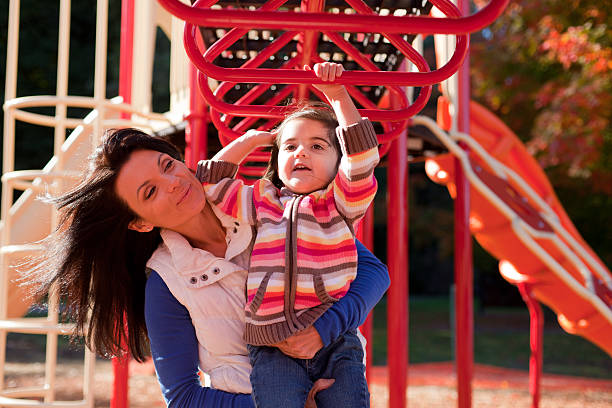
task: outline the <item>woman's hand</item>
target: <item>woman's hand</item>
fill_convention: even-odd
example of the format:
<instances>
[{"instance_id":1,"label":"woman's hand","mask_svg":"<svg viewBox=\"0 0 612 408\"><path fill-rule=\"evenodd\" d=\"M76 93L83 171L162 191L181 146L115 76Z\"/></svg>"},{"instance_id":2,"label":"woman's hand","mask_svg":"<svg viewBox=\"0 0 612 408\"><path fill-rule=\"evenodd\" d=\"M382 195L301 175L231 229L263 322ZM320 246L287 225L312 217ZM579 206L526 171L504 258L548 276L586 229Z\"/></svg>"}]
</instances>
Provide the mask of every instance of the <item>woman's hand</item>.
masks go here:
<instances>
[{"instance_id":1,"label":"woman's hand","mask_svg":"<svg viewBox=\"0 0 612 408\"><path fill-rule=\"evenodd\" d=\"M313 68L307 65L304 66L304 70L310 71L314 71L316 76L326 82L334 82L338 77L339 79L344 71L343 65L330 62L325 62L323 63L316 63ZM313 84L313 86L324 94L329 100L335 99L346 92L344 85L338 84Z\"/></svg>"},{"instance_id":2,"label":"woman's hand","mask_svg":"<svg viewBox=\"0 0 612 408\"><path fill-rule=\"evenodd\" d=\"M275 344L272 346L279 348L281 352L290 357L301 359L310 359L323 347L323 343L319 334L313 326L311 326L306 329L295 334L283 341Z\"/></svg>"}]
</instances>

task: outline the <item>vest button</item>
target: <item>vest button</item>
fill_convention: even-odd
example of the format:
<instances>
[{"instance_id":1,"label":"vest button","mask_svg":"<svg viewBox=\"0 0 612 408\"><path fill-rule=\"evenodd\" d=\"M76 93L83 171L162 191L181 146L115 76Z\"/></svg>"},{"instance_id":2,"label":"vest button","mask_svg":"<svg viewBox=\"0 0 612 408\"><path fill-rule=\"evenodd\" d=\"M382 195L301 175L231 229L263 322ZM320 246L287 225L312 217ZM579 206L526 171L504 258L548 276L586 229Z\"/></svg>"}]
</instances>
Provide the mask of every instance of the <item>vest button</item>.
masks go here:
<instances>
[{"instance_id":1,"label":"vest button","mask_svg":"<svg viewBox=\"0 0 612 408\"><path fill-rule=\"evenodd\" d=\"M191 277L190 279L190 283L192 284L196 284L197 282L197 278L195 277Z\"/></svg>"},{"instance_id":2,"label":"vest button","mask_svg":"<svg viewBox=\"0 0 612 408\"><path fill-rule=\"evenodd\" d=\"M220 273L220 269L217 267L216 266L213 270L214 275L215 274L219 274Z\"/></svg>"},{"instance_id":3,"label":"vest button","mask_svg":"<svg viewBox=\"0 0 612 408\"><path fill-rule=\"evenodd\" d=\"M203 281L205 281L209 278L208 277L206 274L202 274L204 275L201 275L200 279Z\"/></svg>"}]
</instances>

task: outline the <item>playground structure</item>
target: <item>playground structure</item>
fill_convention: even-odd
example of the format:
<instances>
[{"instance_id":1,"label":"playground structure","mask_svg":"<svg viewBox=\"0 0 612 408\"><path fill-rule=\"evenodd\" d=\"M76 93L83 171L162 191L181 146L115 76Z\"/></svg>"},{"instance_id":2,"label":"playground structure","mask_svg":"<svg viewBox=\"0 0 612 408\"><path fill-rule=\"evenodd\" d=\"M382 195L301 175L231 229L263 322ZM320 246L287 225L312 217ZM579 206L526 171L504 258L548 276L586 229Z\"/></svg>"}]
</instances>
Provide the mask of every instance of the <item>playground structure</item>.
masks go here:
<instances>
[{"instance_id":1,"label":"playground structure","mask_svg":"<svg viewBox=\"0 0 612 408\"><path fill-rule=\"evenodd\" d=\"M129 125L160 132L186 120L186 162L192 167L207 154L209 122L215 125L222 145L251 127L270 128L285 112L282 103L288 98L322 97L310 86L314 75L294 68L324 60L341 61L348 70L340 79L366 115L380 126L380 152L387 155L388 187L388 264L392 282L388 295L388 335L390 407L406 406L407 362L407 145L411 125L425 126L441 141L448 153L426 159L426 171L432 180L447 186L455 201L457 385L459 407L471 407L472 347L472 313L471 234L500 261L501 276L518 286L532 316L530 374L533 406L538 406L541 365L542 317L538 302L545 303L558 314L561 326L568 332L581 335L612 355L612 276L579 235L556 198L544 174L513 133L491 113L469 100L469 80L464 62L468 47L468 34L489 25L504 9L508 0L493 0L479 12L469 16L467 1L455 6L450 0L384 2L355 0L303 1L251 1L243 8L233 8L235 2L197 0L192 6L176 0L123 0L119 97L108 100L105 94L108 1L98 0L93 98L68 96L70 1L61 0L56 96L16 97L19 23L19 0L10 0L5 101L0 290L0 406L93 407L92 390L94 366L93 353L86 352L82 401L54 401L54 374L58 335L70 332L72 326L57 322L59 299L51 294L48 318L22 318L30 305L14 282L15 272L11 265L41 249L33 243L51 232L57 216L49 206L34 199L42 191L61 192L80 177L81 166L105 128ZM3 372L7 332L36 333L47 335L45 385L37 389L5 389ZM54 156L43 170L14 171L15 121L54 128ZM155 27L160 26L171 40L170 112L151 113L151 90ZM126 406L127 363L116 360L114 407ZM443 82L444 97L438 101L437 120L417 115L429 100L432 86ZM431 70L416 43L425 35L436 36L437 69ZM268 154L257 150L240 169L240 176L248 178L260 175ZM372 211L357 232L364 243L372 247ZM68 118L68 107L87 107L92 112L83 119ZM55 106L53 117L27 111L28 107ZM414 99L406 87L421 87ZM364 324L365 336L369 337L371 322ZM13 190L24 191L14 203ZM384 31L372 33L370 27L384 27ZM66 129L74 129L66 140Z\"/></svg>"}]
</instances>

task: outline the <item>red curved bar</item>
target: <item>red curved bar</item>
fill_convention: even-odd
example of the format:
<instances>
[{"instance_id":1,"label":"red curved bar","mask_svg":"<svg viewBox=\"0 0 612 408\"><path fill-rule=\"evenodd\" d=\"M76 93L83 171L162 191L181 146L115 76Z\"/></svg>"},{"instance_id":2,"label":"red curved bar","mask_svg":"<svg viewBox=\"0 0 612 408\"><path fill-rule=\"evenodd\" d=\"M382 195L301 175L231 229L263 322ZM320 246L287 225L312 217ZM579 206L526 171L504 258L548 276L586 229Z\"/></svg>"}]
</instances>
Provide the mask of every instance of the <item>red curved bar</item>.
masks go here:
<instances>
[{"instance_id":1,"label":"red curved bar","mask_svg":"<svg viewBox=\"0 0 612 408\"><path fill-rule=\"evenodd\" d=\"M237 116L250 116L262 118L279 118L288 113L290 108L281 106L269 105L249 105L241 106L224 102L217 99L208 86L206 75L200 72L198 78L198 84L203 96L214 110L227 114ZM402 122L417 113L424 106L418 106L414 104L405 109L394 111L389 111L373 109L359 109L360 113L374 121L381 121Z\"/></svg>"},{"instance_id":2,"label":"red curved bar","mask_svg":"<svg viewBox=\"0 0 612 408\"><path fill-rule=\"evenodd\" d=\"M158 0L162 6L172 14L190 23L210 27L233 27L247 29L294 30L305 31L322 23L344 32L363 32L364 28L379 27L384 27L385 33L404 34L465 34L477 31L492 23L503 11L510 0L493 0L481 10L471 16L451 19L425 16L387 16L353 15L321 13L305 12L299 13L287 11L273 11L229 9L214 9L198 7L191 7L182 3L178 0ZM439 1L432 1L437 7Z\"/></svg>"},{"instance_id":3,"label":"red curved bar","mask_svg":"<svg viewBox=\"0 0 612 408\"><path fill-rule=\"evenodd\" d=\"M185 28L185 46L188 54L196 67L208 76L228 82L243 82L276 83L280 80L286 83L311 84L321 82L312 72L289 69L267 69L249 68L259 65L290 41L296 33L285 33L257 56L239 68L230 69L218 67L210 62L245 34L247 30L235 28L214 44L202 56L196 41L197 29L193 24L187 24ZM373 85L383 85L390 87L397 85L410 85L427 86L441 81L453 74L460 65L467 52L467 36L458 36L455 54L445 66L433 72L428 72L429 68L421 55L399 36L385 33L383 35L423 72L385 72L347 71L338 82L348 84ZM423 88L413 106L395 111L368 112L368 116L374 120L402 121L424 108L431 93L431 88ZM210 98L211 93L201 90L205 97L214 108L231 115L248 115L265 116L275 109L268 105L258 107L248 106L232 106L221 101ZM447 0L437 0L437 6L453 17L459 16L459 11ZM371 15L375 14L366 4L358 0L348 1L358 12ZM345 41L338 41L340 47L355 59L359 51ZM285 0L276 0L263 5L260 11L272 9L283 4ZM210 5L211 1L206 2L198 1L195 6ZM365 58L360 58L358 62L370 69L364 62ZM224 83L221 89L229 89ZM328 32L333 37L340 37ZM218 98L219 92L215 92Z\"/></svg>"},{"instance_id":4,"label":"red curved bar","mask_svg":"<svg viewBox=\"0 0 612 408\"><path fill-rule=\"evenodd\" d=\"M208 86L207 77L204 72L200 71L198 82L200 90L203 96L211 106L216 110L234 116L248 116L274 118L282 117L287 112L287 108L271 105L242 105L230 104L218 99L212 92ZM431 86L422 88L416 101L410 106L404 109L392 111L387 111L376 109L363 109L359 111L365 116L368 116L371 120L380 121L389 121L400 122L420 111L426 104L431 94ZM188 46L186 41L186 50L189 57L198 69L203 58L196 46ZM298 72L308 72L289 69L278 69L269 71ZM280 77L277 77L273 83L278 83ZM342 78L350 72L344 72ZM195 26L191 26L194 31Z\"/></svg>"},{"instance_id":5,"label":"red curved bar","mask_svg":"<svg viewBox=\"0 0 612 408\"><path fill-rule=\"evenodd\" d=\"M215 124L220 124L221 128L216 126L220 133L219 137L222 144L225 145L244 133L244 128L239 127L240 123L232 128L228 126L230 115L226 115L226 120L221 119L220 114L224 111L219 111L213 107L211 109L211 115L217 117ZM273 98L268 101L273 104L277 103L288 97L294 90L295 92L296 85L290 85L285 88L276 94ZM275 122L280 121L285 116L287 112L286 110L284 114L271 116L270 119L271 125ZM248 118L253 121L257 120L259 118L251 116ZM278 106L277 104L272 106ZM288 106L286 109L290 109Z\"/></svg>"},{"instance_id":6,"label":"red curved bar","mask_svg":"<svg viewBox=\"0 0 612 408\"><path fill-rule=\"evenodd\" d=\"M248 32L248 29L240 29L235 27L209 47L206 54L208 56L206 59L211 62L219 55L231 45L241 38L244 34ZM261 10L275 10L288 0L271 0L262 5ZM200 6L200 2L204 6L211 2L211 0L206 1L208 2L198 1L193 5L194 8ZM185 26L185 34L189 29ZM193 25L187 21L186 22L187 25ZM293 37L291 36L289 40Z\"/></svg>"},{"instance_id":7,"label":"red curved bar","mask_svg":"<svg viewBox=\"0 0 612 408\"><path fill-rule=\"evenodd\" d=\"M269 69L259 69L243 67L239 68L223 68L212 64L213 60L249 30L234 28L206 50L203 58L197 58L196 55L201 53L197 46L196 38L197 32L194 24L187 19L184 38L186 51L195 58L190 57L199 70L218 80L233 82L245 82L276 83L281 78L288 83L298 83L302 84L323 83L312 72L304 71ZM421 72L361 72L348 71L337 81L342 84L371 85L423 86L437 84L454 74L467 54L468 44L467 36L458 36L455 53L445 66L431 72L421 56L407 43L400 36L389 34L386 30L384 34L390 42L418 67ZM433 3L451 17L460 17L460 12L449 0L438 0ZM385 18L374 13L366 4L359 0L348 1L358 12L376 18ZM285 2L284 0L275 0L263 5L260 10L248 11L250 13L277 8ZM199 1L195 3L193 7L187 7L195 12L202 10L198 5L211 3ZM327 16L335 16L328 13L318 13ZM359 15L352 15L348 17L356 17Z\"/></svg>"},{"instance_id":8,"label":"red curved bar","mask_svg":"<svg viewBox=\"0 0 612 408\"><path fill-rule=\"evenodd\" d=\"M322 34L326 35L332 42L342 50L363 68L369 71L378 71L378 67L368 57L363 54L351 44L338 34L334 32L322 31ZM415 52L414 59L410 58L411 61L422 71L429 72L429 66L423 57L414 50L414 48L408 44L401 37L397 43L397 46L408 45L404 56L409 52ZM393 86L388 86L389 91L399 97L402 98L403 93L399 87ZM317 55L313 62L324 62L324 60ZM402 104L402 107L409 105L406 99L406 102Z\"/></svg>"},{"instance_id":9,"label":"red curved bar","mask_svg":"<svg viewBox=\"0 0 612 408\"><path fill-rule=\"evenodd\" d=\"M196 44L197 27L186 23L184 41L186 51L191 60L198 69L214 79L231 82L279 83L313 84L324 83L312 71L299 70L252 68L222 68L213 64L208 61L214 54L207 52L204 58ZM468 42L466 36L457 36L456 50L447 64L437 70L428 72L401 72L393 71L387 72L345 71L341 77L337 79L337 83L357 85L413 86L425 86L437 84L447 79L454 74L464 60L468 49ZM415 64L420 68L422 64Z\"/></svg>"},{"instance_id":10,"label":"red curved bar","mask_svg":"<svg viewBox=\"0 0 612 408\"><path fill-rule=\"evenodd\" d=\"M370 32L369 27L384 27L383 36L417 67L420 72L380 72L370 59L361 54L359 50L335 32L322 32L343 51L365 69L365 71L346 71L337 82L346 85L353 97L365 107L359 112L374 121L384 122L385 133L378 139L383 145L396 138L409 123L408 119L425 106L431 94L431 85L439 83L454 74L467 54L468 40L466 33L479 29L491 23L504 9L509 0L493 0L484 8L472 16L462 18L459 10L448 0L431 0L433 4L446 14L448 18L436 18L425 16L380 16L361 0L347 0L348 4L360 14L351 15L304 11L300 13L278 11L287 0L272 0L264 4L258 10L210 9L216 0L198 0L192 7L174 0L159 0L162 5L173 14L186 21L184 37L185 47L189 57L199 71L198 88L211 107L211 119L220 131L221 141L226 143L238 136L238 132L251 125L259 118L268 118L270 124L284 116L290 108L274 105L247 105L268 89L261 85L281 83L294 84L290 88L295 89L296 84L308 84L312 92L317 93L312 84L323 83L312 72L293 69L295 60L279 69L267 69L257 68L291 41L301 31L312 32L313 25L333 26L335 30L349 32ZM247 61L239 68L222 68L211 63L252 28L282 29L286 31L255 57ZM457 34L455 52L447 64L432 72L423 57L399 35L400 33ZM381 110L350 85L384 85L402 101L397 110ZM197 42L198 29L197 25L233 28L203 53ZM223 102L223 96L238 82L250 82L259 84L233 104ZM411 105L397 86L418 86L422 88L415 102ZM223 81L213 94L208 85L207 76ZM233 116L247 117L231 129L228 125ZM265 153L256 158L254 162L264 158ZM319 55L313 55L312 62L317 61Z\"/></svg>"}]
</instances>

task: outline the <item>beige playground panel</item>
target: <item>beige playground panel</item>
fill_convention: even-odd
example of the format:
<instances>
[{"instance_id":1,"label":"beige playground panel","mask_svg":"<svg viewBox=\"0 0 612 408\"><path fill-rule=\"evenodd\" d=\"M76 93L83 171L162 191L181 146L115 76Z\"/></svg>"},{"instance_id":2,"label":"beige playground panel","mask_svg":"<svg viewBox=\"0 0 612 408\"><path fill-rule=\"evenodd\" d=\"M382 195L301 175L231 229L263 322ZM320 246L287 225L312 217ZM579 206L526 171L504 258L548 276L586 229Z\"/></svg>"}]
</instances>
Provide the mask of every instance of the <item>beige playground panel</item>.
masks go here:
<instances>
[{"instance_id":1,"label":"beige playground panel","mask_svg":"<svg viewBox=\"0 0 612 408\"><path fill-rule=\"evenodd\" d=\"M70 334L74 328L72 324L63 324L58 321L58 295L52 292L49 298L48 316L40 318L23 317L34 300L27 296L27 287L15 283L18 272L14 266L43 249L36 242L48 235L56 225L58 216L51 206L37 199L41 193L59 194L80 180L86 160L106 128L132 126L154 131L167 127L181 121L189 106L188 67L182 44L183 23L172 17L151 0L135 0L134 40L136 46L133 60L139 62L133 67L132 104L124 104L119 96L109 100L105 93L106 80L108 11L108 0L98 0L97 5L94 84L93 97L69 96L68 89L70 15L71 1L60 0L56 95L17 96L17 65L19 53L19 28L20 0L11 0L9 7L3 135L2 202L0 232L0 407L93 407L94 353L86 349L84 358L83 399L74 401L55 401L55 377L58 336ZM46 335L45 379L42 386L30 388L7 388L5 384L6 339L8 332ZM47 165L41 169L14 171L15 140L20 136L15 131L17 121L54 129L54 152ZM156 29L158 25L172 39L171 60L171 111L163 114L151 113L151 88ZM73 107L90 109L90 113L84 118L69 118L66 110ZM30 112L30 107L55 107L55 116L48 116ZM13 201L14 191L23 191L18 200ZM65 138L67 129L71 131L69 137Z\"/></svg>"}]
</instances>

